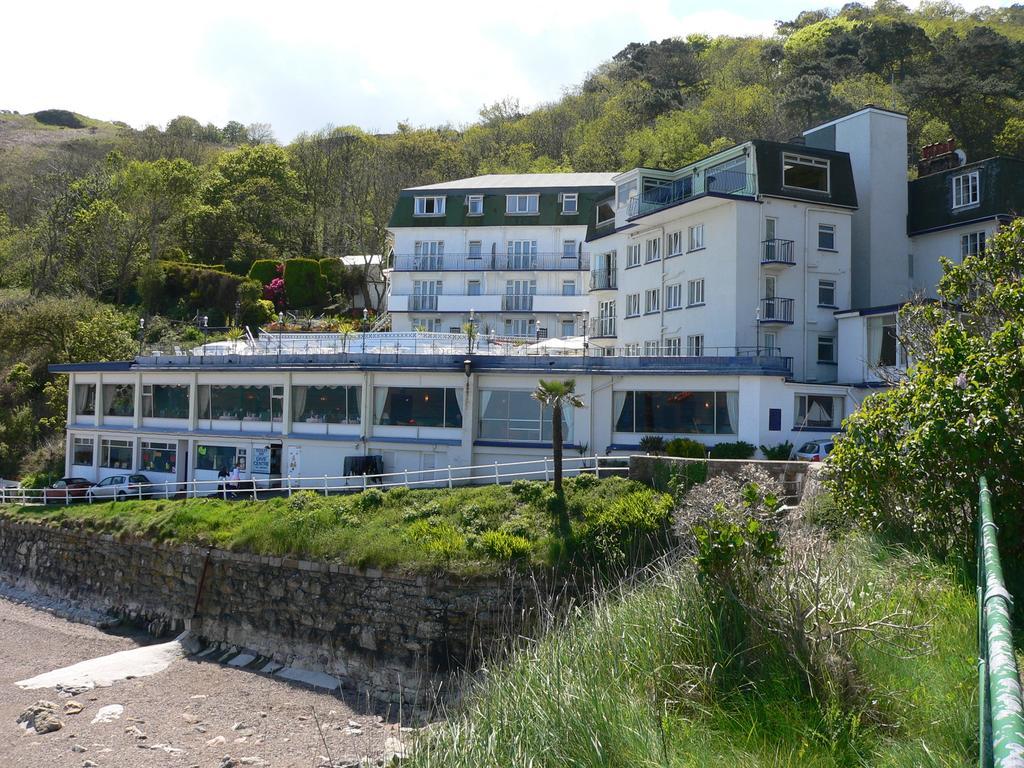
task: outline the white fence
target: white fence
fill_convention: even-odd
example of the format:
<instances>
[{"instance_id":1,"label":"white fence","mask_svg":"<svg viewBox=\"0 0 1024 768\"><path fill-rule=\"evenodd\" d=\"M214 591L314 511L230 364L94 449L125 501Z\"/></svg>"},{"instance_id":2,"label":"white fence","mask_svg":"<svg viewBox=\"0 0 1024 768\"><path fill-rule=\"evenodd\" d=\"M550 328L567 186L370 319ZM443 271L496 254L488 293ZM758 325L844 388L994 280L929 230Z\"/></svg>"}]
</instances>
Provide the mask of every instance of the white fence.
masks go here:
<instances>
[{"instance_id":1,"label":"white fence","mask_svg":"<svg viewBox=\"0 0 1024 768\"><path fill-rule=\"evenodd\" d=\"M303 476L274 479L243 480L236 484L219 480L195 480L118 486L106 495L96 494L97 485L87 489L29 489L18 487L0 487L0 503L41 506L49 504L96 503L154 498L186 498L219 496L226 499L255 499L276 496L289 496L298 491L311 491L327 495L357 492L372 488L384 489L397 487L418 488L452 488L458 485L502 484L521 479L551 481L554 475L554 463L551 457L534 460L395 472L369 475L339 476ZM568 477L584 474L599 476L628 473L628 457L589 456L585 457L566 457L563 462L563 474Z\"/></svg>"}]
</instances>

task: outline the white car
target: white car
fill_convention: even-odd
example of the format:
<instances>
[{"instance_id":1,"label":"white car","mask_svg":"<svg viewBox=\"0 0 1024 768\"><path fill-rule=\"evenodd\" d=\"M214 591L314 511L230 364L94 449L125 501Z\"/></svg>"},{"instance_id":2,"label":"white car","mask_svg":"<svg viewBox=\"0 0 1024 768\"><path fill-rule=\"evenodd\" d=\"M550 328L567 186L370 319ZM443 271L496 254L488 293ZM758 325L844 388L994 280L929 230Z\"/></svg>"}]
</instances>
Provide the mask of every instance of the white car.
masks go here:
<instances>
[{"instance_id":1,"label":"white car","mask_svg":"<svg viewBox=\"0 0 1024 768\"><path fill-rule=\"evenodd\" d=\"M804 443L795 453L795 459L799 460L815 462L823 461L833 449L835 442L831 439L820 439Z\"/></svg>"},{"instance_id":2,"label":"white car","mask_svg":"<svg viewBox=\"0 0 1024 768\"><path fill-rule=\"evenodd\" d=\"M156 493L152 483L144 474L131 474L129 475L113 475L106 478L86 490L86 495L89 501L93 501L105 498L119 500L135 499L151 497Z\"/></svg>"}]
</instances>

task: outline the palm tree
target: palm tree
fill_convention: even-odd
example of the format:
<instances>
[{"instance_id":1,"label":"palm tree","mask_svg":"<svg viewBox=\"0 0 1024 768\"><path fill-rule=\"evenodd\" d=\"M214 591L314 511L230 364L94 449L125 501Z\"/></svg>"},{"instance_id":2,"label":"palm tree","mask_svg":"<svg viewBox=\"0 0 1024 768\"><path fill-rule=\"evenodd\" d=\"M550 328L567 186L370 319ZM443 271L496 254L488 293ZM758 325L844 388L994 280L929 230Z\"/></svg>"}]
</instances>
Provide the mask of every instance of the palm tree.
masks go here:
<instances>
[{"instance_id":1,"label":"palm tree","mask_svg":"<svg viewBox=\"0 0 1024 768\"><path fill-rule=\"evenodd\" d=\"M532 394L533 398L543 405L552 409L552 441L554 465L554 490L556 495L560 500L563 496L562 480L563 448L562 417L564 407L578 408L583 407L584 403L581 397L575 393L575 379L560 381L550 381L540 380L536 389Z\"/></svg>"}]
</instances>

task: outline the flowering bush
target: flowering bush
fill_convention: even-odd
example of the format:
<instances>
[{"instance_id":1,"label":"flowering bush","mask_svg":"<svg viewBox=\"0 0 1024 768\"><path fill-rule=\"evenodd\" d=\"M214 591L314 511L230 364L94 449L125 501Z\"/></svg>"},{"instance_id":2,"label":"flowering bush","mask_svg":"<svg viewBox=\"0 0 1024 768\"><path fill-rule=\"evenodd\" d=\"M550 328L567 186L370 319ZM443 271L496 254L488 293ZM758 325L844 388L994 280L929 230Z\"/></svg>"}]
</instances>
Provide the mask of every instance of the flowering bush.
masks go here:
<instances>
[{"instance_id":1,"label":"flowering bush","mask_svg":"<svg viewBox=\"0 0 1024 768\"><path fill-rule=\"evenodd\" d=\"M284 279L280 277L276 277L263 287L263 298L270 301L278 311L282 311L286 308L287 304L285 285Z\"/></svg>"}]
</instances>

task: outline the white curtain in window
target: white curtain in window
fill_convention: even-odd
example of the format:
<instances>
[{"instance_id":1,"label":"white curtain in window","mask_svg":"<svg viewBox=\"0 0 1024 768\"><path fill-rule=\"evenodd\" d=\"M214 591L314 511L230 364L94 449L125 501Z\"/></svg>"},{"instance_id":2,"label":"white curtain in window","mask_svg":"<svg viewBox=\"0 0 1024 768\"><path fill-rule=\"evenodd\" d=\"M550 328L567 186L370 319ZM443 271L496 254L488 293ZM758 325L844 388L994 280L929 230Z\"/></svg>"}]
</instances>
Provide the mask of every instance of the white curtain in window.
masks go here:
<instances>
[{"instance_id":1,"label":"white curtain in window","mask_svg":"<svg viewBox=\"0 0 1024 768\"><path fill-rule=\"evenodd\" d=\"M292 416L293 420L298 421L304 412L309 388L305 386L292 386Z\"/></svg>"},{"instance_id":2,"label":"white curtain in window","mask_svg":"<svg viewBox=\"0 0 1024 768\"><path fill-rule=\"evenodd\" d=\"M872 366L878 366L881 359L883 342L883 325L880 318L869 318L867 323L868 343L868 364Z\"/></svg>"},{"instance_id":3,"label":"white curtain in window","mask_svg":"<svg viewBox=\"0 0 1024 768\"><path fill-rule=\"evenodd\" d=\"M632 426L632 414L628 412L628 408L632 407L632 398L627 398L627 393L623 392L614 392L613 397L613 413L614 417L613 428L617 430L619 424L624 422L626 425L630 425L629 431L633 431Z\"/></svg>"},{"instance_id":4,"label":"white curtain in window","mask_svg":"<svg viewBox=\"0 0 1024 768\"><path fill-rule=\"evenodd\" d=\"M210 418L211 390L209 385L200 385L197 387L198 393L198 418Z\"/></svg>"},{"instance_id":5,"label":"white curtain in window","mask_svg":"<svg viewBox=\"0 0 1024 768\"><path fill-rule=\"evenodd\" d=\"M725 392L726 403L726 407L730 424L730 433L738 433L738 392ZM722 425L718 425L718 430L721 434L722 430Z\"/></svg>"},{"instance_id":6,"label":"white curtain in window","mask_svg":"<svg viewBox=\"0 0 1024 768\"><path fill-rule=\"evenodd\" d=\"M389 388L385 387L376 387L374 390L374 423L379 424L383 422L384 409L388 396Z\"/></svg>"},{"instance_id":7,"label":"white curtain in window","mask_svg":"<svg viewBox=\"0 0 1024 768\"><path fill-rule=\"evenodd\" d=\"M465 389L461 387L454 388L456 401L459 409L459 415L465 415L465 405L464 401L465 395ZM456 416L455 414L446 414L446 423L454 423Z\"/></svg>"},{"instance_id":8,"label":"white curtain in window","mask_svg":"<svg viewBox=\"0 0 1024 768\"><path fill-rule=\"evenodd\" d=\"M88 404L89 390L90 385L86 384L77 384L75 388L75 404L76 414L83 414L85 411Z\"/></svg>"},{"instance_id":9,"label":"white curtain in window","mask_svg":"<svg viewBox=\"0 0 1024 768\"><path fill-rule=\"evenodd\" d=\"M103 405L104 413L109 415L111 413L117 386L112 384L103 384Z\"/></svg>"}]
</instances>

